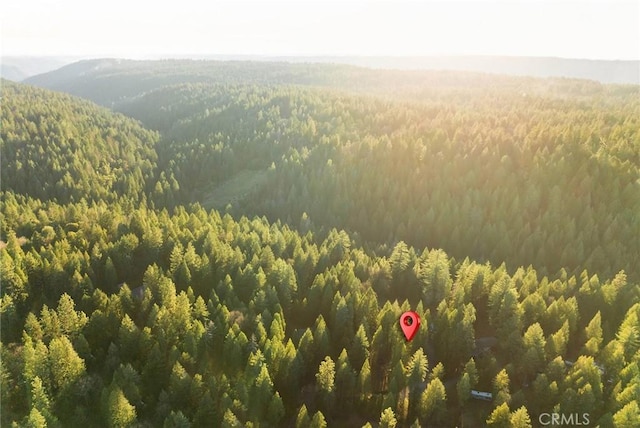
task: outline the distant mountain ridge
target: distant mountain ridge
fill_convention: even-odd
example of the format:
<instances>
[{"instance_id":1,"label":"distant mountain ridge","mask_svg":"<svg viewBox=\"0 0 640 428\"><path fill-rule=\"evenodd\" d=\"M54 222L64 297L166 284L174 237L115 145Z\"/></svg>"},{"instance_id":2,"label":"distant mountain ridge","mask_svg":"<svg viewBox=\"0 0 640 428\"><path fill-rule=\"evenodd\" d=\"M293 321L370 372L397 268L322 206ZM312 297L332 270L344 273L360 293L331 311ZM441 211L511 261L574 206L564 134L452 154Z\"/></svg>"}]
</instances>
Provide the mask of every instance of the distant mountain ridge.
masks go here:
<instances>
[{"instance_id":1,"label":"distant mountain ridge","mask_svg":"<svg viewBox=\"0 0 640 428\"><path fill-rule=\"evenodd\" d=\"M547 57L532 57L463 55L418 56L413 57L401 56L278 56L272 57L252 55L225 55L223 56L190 57L196 59L269 61L328 63L352 65L377 69L410 70L446 70L480 72L519 76L542 77L562 77L594 80L603 83L640 84L640 60L601 60Z\"/></svg>"},{"instance_id":2,"label":"distant mountain ridge","mask_svg":"<svg viewBox=\"0 0 640 428\"><path fill-rule=\"evenodd\" d=\"M626 60L617 61L544 57L469 56L425 56L421 57L367 56L270 56L248 55L210 55L194 56L168 55L164 57L148 58L155 61L171 59L175 61L190 60L238 61L265 62L340 64L378 69L401 70L449 70L536 77L561 77L593 80L603 83L631 84L640 85L640 61ZM52 71L50 57L46 67L41 73ZM35 70L34 62L38 59L30 59L31 68ZM34 76L35 72L26 72L24 77ZM110 59L105 61L134 61ZM8 65L15 65L11 62L4 62ZM69 64L68 58L64 63ZM81 60L78 64L85 63ZM106 60L94 60L102 62Z\"/></svg>"},{"instance_id":3,"label":"distant mountain ridge","mask_svg":"<svg viewBox=\"0 0 640 428\"><path fill-rule=\"evenodd\" d=\"M585 91L590 93L619 91L623 93L640 91L640 85L607 85L595 80L560 77L538 77L507 75L476 71L370 68L354 65L323 62L304 62L302 57L297 62L273 61L273 58L253 60L225 57L217 60L178 59L156 60L133 60L110 58L79 61L50 72L28 78L24 82L29 84L76 95L117 110L120 106L145 94L163 87L181 84L289 85L336 89L342 91L387 97L420 100L441 96L448 91L461 89L482 92L492 88L518 94L566 96L569 90L574 97Z\"/></svg>"},{"instance_id":4,"label":"distant mountain ridge","mask_svg":"<svg viewBox=\"0 0 640 428\"><path fill-rule=\"evenodd\" d=\"M375 68L408 69L421 69L469 71L536 77L563 77L595 80L603 83L640 84L640 61L622 61L575 59L544 57L513 57L491 56L436 56L411 58L405 57L330 57L321 62L338 62Z\"/></svg>"},{"instance_id":5,"label":"distant mountain ridge","mask_svg":"<svg viewBox=\"0 0 640 428\"><path fill-rule=\"evenodd\" d=\"M82 60L85 57L73 56L2 56L1 60L0 77L13 81L19 82L29 77L55 70L68 64Z\"/></svg>"}]
</instances>

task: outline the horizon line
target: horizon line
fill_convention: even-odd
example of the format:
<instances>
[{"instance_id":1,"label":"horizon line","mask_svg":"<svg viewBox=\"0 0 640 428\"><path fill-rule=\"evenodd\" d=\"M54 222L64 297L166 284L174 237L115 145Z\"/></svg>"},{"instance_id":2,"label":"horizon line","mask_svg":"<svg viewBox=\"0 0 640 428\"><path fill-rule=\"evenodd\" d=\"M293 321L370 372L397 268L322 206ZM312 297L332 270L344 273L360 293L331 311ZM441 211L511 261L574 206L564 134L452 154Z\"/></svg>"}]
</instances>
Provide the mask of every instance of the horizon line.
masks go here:
<instances>
[{"instance_id":1,"label":"horizon line","mask_svg":"<svg viewBox=\"0 0 640 428\"><path fill-rule=\"evenodd\" d=\"M94 59L154 60L177 59L249 58L279 59L332 58L342 59L355 58L368 59L372 58L401 59L456 58L493 58L516 59L543 59L612 62L640 62L640 58L631 59L627 58L619 58L615 59L607 58L570 57L549 55L527 55L493 54L420 54L413 55L401 54L314 54L307 53L303 54L281 54L247 53L164 53L142 54L67 54L63 53L41 54L22 54L0 52L0 58L57 58Z\"/></svg>"}]
</instances>

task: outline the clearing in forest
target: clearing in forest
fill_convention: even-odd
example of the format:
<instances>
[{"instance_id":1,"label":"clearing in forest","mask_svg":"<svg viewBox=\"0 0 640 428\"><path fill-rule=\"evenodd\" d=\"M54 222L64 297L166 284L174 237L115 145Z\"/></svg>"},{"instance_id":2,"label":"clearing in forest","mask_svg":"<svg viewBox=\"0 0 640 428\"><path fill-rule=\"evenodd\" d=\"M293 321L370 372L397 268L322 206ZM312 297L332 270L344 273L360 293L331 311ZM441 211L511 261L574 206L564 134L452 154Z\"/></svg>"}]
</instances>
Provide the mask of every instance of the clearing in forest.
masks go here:
<instances>
[{"instance_id":1,"label":"clearing in forest","mask_svg":"<svg viewBox=\"0 0 640 428\"><path fill-rule=\"evenodd\" d=\"M234 204L243 200L255 190L266 182L268 169L262 170L244 170L232 176L218 185L203 190L202 203L206 209L213 209L222 210L229 204Z\"/></svg>"}]
</instances>

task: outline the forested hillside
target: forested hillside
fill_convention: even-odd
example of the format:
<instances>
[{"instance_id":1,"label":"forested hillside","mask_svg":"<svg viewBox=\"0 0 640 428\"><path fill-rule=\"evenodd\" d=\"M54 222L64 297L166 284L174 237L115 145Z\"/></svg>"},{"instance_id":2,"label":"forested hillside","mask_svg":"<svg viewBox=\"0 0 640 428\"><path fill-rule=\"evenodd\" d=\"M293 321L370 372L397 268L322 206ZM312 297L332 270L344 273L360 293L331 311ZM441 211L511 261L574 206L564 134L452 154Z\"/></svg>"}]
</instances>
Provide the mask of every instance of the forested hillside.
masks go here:
<instances>
[{"instance_id":1,"label":"forested hillside","mask_svg":"<svg viewBox=\"0 0 640 428\"><path fill-rule=\"evenodd\" d=\"M82 198L96 200L112 200L117 195L127 195L135 202L144 192L144 187L152 176L156 162L155 142L159 139L157 134L144 129L135 121L99 107L92 103L61 94L2 81L2 142L1 177L4 188L42 199L56 199L61 202L77 201Z\"/></svg>"},{"instance_id":2,"label":"forested hillside","mask_svg":"<svg viewBox=\"0 0 640 428\"><path fill-rule=\"evenodd\" d=\"M115 59L82 60L54 71L31 77L25 81L30 84L68 93L90 99L99 104L117 108L122 104L141 95L166 86L190 83L249 85L290 85L337 89L360 94L374 94L397 99L423 100L443 97L449 103L456 101L466 101L470 93L490 97L507 92L520 95L543 95L550 98L567 98L595 97L602 101L610 101L638 93L638 85L604 85L594 81L559 78L542 79L527 77L513 77L457 71L391 70L373 70L361 67L336 64L230 61L179 60L143 61Z\"/></svg>"},{"instance_id":3,"label":"forested hillside","mask_svg":"<svg viewBox=\"0 0 640 428\"><path fill-rule=\"evenodd\" d=\"M415 246L443 248L457 257L491 261L498 265L504 261L511 267L532 265L552 274L564 267L570 270L585 268L608 277L625 268L634 279L640 278L635 262L640 249L640 143L640 101L631 97L602 101L593 96L582 102L523 96L505 91L497 100L471 90L457 101L427 100L421 103L392 102L313 90L227 86L191 85L160 89L120 108L164 135L159 158L183 189L192 189L191 201L205 201L207 187L243 169L271 168L268 180L252 194L238 211L298 222L304 214L319 225L341 227L357 232L368 241L392 243L403 240Z\"/></svg>"},{"instance_id":4,"label":"forested hillside","mask_svg":"<svg viewBox=\"0 0 640 428\"><path fill-rule=\"evenodd\" d=\"M2 81L2 195L1 240L2 426L290 426L294 427L355 426L538 426L541 413L586 415L591 426L633 426L640 418L640 103L637 86L611 86L576 80L548 80L455 73L393 72L334 66L199 62L131 62L113 60L77 63L48 76L47 84L116 109L118 114L76 97ZM397 323L401 312L414 309L423 320L416 337L407 343ZM471 390L491 392L490 401L473 400Z\"/></svg>"}]
</instances>

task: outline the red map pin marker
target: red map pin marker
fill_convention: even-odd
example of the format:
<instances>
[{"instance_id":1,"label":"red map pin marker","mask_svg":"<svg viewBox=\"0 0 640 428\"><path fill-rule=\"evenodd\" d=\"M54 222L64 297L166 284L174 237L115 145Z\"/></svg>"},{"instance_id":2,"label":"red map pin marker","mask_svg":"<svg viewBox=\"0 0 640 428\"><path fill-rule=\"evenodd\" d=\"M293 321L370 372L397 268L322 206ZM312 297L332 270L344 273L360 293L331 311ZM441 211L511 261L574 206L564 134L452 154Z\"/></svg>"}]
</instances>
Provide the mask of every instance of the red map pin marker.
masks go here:
<instances>
[{"instance_id":1,"label":"red map pin marker","mask_svg":"<svg viewBox=\"0 0 640 428\"><path fill-rule=\"evenodd\" d=\"M420 325L420 319L419 315L415 312L411 311L407 311L401 315L400 320L400 324L407 341L411 341L415 335Z\"/></svg>"}]
</instances>

